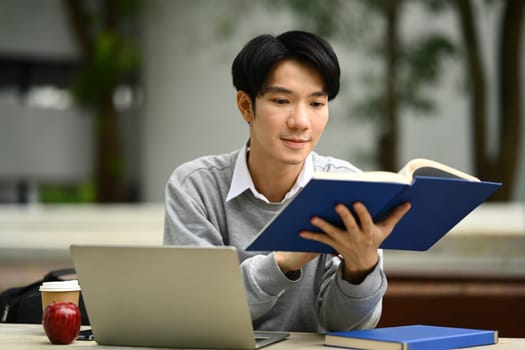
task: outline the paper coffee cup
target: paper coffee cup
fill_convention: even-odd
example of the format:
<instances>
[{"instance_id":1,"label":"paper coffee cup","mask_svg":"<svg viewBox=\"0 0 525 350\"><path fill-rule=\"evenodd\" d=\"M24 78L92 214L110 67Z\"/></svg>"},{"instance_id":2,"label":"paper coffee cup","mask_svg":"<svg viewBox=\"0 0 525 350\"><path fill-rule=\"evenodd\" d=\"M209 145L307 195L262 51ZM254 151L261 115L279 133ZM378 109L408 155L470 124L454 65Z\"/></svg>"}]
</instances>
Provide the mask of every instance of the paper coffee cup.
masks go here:
<instances>
[{"instance_id":1,"label":"paper coffee cup","mask_svg":"<svg viewBox=\"0 0 525 350\"><path fill-rule=\"evenodd\" d=\"M66 281L61 281L45 282L40 286L39 290L41 294L42 306L43 313L49 304L60 302L72 302L78 305L79 301L80 290L81 290L79 285L78 280L70 280Z\"/></svg>"}]
</instances>

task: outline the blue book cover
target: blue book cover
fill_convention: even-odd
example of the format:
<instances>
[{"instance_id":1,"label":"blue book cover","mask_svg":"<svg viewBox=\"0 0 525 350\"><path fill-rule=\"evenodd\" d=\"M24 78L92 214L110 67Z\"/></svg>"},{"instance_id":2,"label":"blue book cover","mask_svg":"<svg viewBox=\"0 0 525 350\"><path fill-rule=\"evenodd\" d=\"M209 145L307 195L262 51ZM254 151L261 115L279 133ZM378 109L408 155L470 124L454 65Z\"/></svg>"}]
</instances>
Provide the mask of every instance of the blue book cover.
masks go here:
<instances>
[{"instance_id":1,"label":"blue book cover","mask_svg":"<svg viewBox=\"0 0 525 350\"><path fill-rule=\"evenodd\" d=\"M439 350L495 344L498 342L498 332L494 330L487 330L421 325L409 325L407 326L401 326L337 332L333 332L325 334L325 345L340 347L371 350Z\"/></svg>"},{"instance_id":2,"label":"blue book cover","mask_svg":"<svg viewBox=\"0 0 525 350\"><path fill-rule=\"evenodd\" d=\"M391 176L381 176L371 179L366 178L368 173L346 174L317 174L261 231L245 249L251 251L299 251L325 253L336 253L332 248L321 243L301 238L298 233L303 230L320 231L309 222L312 216L319 216L338 226L344 227L334 208L341 202L350 208L353 202L360 201L364 203L375 220L379 221L398 205L404 202L411 202L411 209L401 220L387 239L382 243L381 248L388 249L424 251L429 249L465 217L498 189L502 183L481 181L466 174L464 178L447 174L442 171L427 172L416 172L413 178L400 176L399 174L380 172ZM429 161L434 165L439 163Z\"/></svg>"}]
</instances>

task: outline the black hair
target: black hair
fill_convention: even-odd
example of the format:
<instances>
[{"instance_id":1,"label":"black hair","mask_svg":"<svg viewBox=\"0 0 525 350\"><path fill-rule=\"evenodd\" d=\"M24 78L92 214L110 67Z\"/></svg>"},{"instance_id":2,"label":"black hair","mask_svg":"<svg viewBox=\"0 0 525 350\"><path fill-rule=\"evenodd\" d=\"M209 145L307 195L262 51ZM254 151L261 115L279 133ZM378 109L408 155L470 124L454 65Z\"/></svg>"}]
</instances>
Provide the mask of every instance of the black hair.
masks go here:
<instances>
[{"instance_id":1,"label":"black hair","mask_svg":"<svg viewBox=\"0 0 525 350\"><path fill-rule=\"evenodd\" d=\"M241 90L247 93L253 102L261 92L271 70L276 64L286 59L296 59L313 67L321 76L324 84L324 88L329 100L335 98L339 91L340 85L340 66L336 55L330 44L322 38L314 34L302 31L288 31L277 36L273 36L268 34L260 35L250 40L242 49L235 58L232 65L232 72L233 84L237 91Z\"/></svg>"}]
</instances>

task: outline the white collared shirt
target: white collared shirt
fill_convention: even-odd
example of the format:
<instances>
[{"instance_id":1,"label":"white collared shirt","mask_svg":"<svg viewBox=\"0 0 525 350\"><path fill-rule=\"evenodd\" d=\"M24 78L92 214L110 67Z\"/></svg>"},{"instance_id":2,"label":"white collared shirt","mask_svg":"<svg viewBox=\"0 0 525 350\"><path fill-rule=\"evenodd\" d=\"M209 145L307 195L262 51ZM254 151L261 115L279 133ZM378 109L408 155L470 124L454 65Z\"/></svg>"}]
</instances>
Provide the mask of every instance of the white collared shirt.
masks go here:
<instances>
[{"instance_id":1,"label":"white collared shirt","mask_svg":"<svg viewBox=\"0 0 525 350\"><path fill-rule=\"evenodd\" d=\"M248 149L246 144L240 151L236 160L230 188L226 198L226 202L238 196L246 190L250 189L254 196L268 203L271 203L264 195L257 191L254 184L249 171L246 159ZM303 167L296 181L281 203L294 195L310 181L314 173L314 168L312 154L309 154L305 160Z\"/></svg>"}]
</instances>

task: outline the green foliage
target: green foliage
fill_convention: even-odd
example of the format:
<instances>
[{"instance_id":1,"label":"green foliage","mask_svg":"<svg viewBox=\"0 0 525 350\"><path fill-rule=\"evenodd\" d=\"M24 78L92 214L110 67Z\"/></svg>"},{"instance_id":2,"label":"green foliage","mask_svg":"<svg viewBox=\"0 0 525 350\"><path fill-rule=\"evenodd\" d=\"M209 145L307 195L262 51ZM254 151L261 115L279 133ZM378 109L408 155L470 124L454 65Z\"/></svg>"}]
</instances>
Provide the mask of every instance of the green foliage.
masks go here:
<instances>
[{"instance_id":1,"label":"green foliage","mask_svg":"<svg viewBox=\"0 0 525 350\"><path fill-rule=\"evenodd\" d=\"M422 83L431 83L438 80L440 73L443 69L444 59L453 55L456 53L456 49L452 42L445 35L439 34L433 34L421 38L408 47L404 51L404 62L410 70L410 87L415 88L419 87Z\"/></svg>"},{"instance_id":2,"label":"green foliage","mask_svg":"<svg viewBox=\"0 0 525 350\"><path fill-rule=\"evenodd\" d=\"M287 9L293 13L298 22L297 29L306 30L328 38L334 38L342 40L348 44L360 44L369 40L370 36L376 34L375 28L377 23L376 19L368 9L369 4L368 1L346 0L325 0L321 1L301 0L269 0L265 2L270 9L275 11L281 8Z\"/></svg>"},{"instance_id":3,"label":"green foliage","mask_svg":"<svg viewBox=\"0 0 525 350\"><path fill-rule=\"evenodd\" d=\"M142 1L140 0L114 0L116 4L116 8L117 8L121 16L125 18L132 18L134 17L141 11L142 7ZM105 0L103 1L107 1L109 0Z\"/></svg>"},{"instance_id":4,"label":"green foliage","mask_svg":"<svg viewBox=\"0 0 525 350\"><path fill-rule=\"evenodd\" d=\"M337 13L337 9L340 9L342 5L340 0L311 1L307 0L289 0L288 5L292 11L300 15L304 21L306 21L305 25L311 27L313 31L323 36L331 36L339 30L338 25L336 13Z\"/></svg>"},{"instance_id":5,"label":"green foliage","mask_svg":"<svg viewBox=\"0 0 525 350\"><path fill-rule=\"evenodd\" d=\"M384 84L384 80L381 74L372 69L365 69L358 78L359 80L360 88L363 92L362 96L361 96L354 101L351 107L351 115L356 118L360 119L364 119L368 121L377 121L377 119L384 115L385 106L383 92L381 88Z\"/></svg>"},{"instance_id":6,"label":"green foliage","mask_svg":"<svg viewBox=\"0 0 525 350\"><path fill-rule=\"evenodd\" d=\"M92 106L100 104L106 96L111 96L114 88L122 79L127 74L132 72L137 68L139 61L139 57L135 43L131 40L111 31L103 31L97 35L94 41L93 54L90 61L86 63L84 70L80 73L73 90L78 102L84 105Z\"/></svg>"},{"instance_id":7,"label":"green foliage","mask_svg":"<svg viewBox=\"0 0 525 350\"><path fill-rule=\"evenodd\" d=\"M78 75L73 88L73 93L77 101L83 105L95 107L103 104L111 97L116 86L129 76L133 75L139 67L139 55L135 37L133 31L137 15L141 7L141 2L137 0L119 0L87 1L75 0L70 4L77 14L75 18L78 36L84 55L82 69Z\"/></svg>"},{"instance_id":8,"label":"green foliage","mask_svg":"<svg viewBox=\"0 0 525 350\"><path fill-rule=\"evenodd\" d=\"M96 189L94 184L90 182L86 182L74 185L58 185L60 184L52 185L53 184L42 185L39 189L39 194L41 202L46 204L67 203L90 203L95 201L96 197Z\"/></svg>"},{"instance_id":9,"label":"green foliage","mask_svg":"<svg viewBox=\"0 0 525 350\"><path fill-rule=\"evenodd\" d=\"M439 33L434 33L420 38L404 48L401 59L403 76L400 82L400 90L399 99L402 107L410 108L417 111L422 115L428 114L435 111L435 106L432 97L425 95L425 89L438 82L444 68L443 66L446 58L452 57L456 54L457 50L451 41L446 36Z\"/></svg>"}]
</instances>

